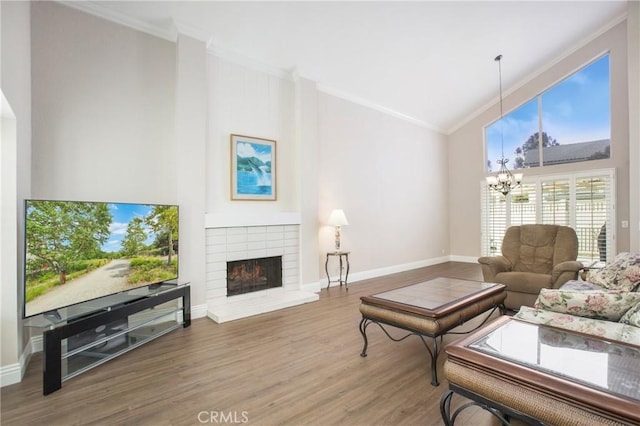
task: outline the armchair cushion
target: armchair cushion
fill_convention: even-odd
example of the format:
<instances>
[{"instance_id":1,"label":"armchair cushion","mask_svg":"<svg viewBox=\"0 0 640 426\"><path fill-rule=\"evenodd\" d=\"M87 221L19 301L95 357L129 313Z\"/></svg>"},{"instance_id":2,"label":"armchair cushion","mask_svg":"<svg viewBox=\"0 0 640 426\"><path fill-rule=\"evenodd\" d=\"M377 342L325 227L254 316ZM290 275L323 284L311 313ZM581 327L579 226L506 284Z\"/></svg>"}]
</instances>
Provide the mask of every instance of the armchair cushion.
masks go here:
<instances>
[{"instance_id":1,"label":"armchair cushion","mask_svg":"<svg viewBox=\"0 0 640 426\"><path fill-rule=\"evenodd\" d=\"M515 291L525 293L538 294L542 288L548 288L552 286L551 275L528 272L503 272L496 275L497 281L507 286L507 290Z\"/></svg>"},{"instance_id":2,"label":"armchair cushion","mask_svg":"<svg viewBox=\"0 0 640 426\"><path fill-rule=\"evenodd\" d=\"M534 308L543 309L554 312L565 313L581 317L591 318L612 321L619 321L628 310L640 302L640 293L632 292L587 290L579 291L559 289L542 289L534 305Z\"/></svg>"}]
</instances>

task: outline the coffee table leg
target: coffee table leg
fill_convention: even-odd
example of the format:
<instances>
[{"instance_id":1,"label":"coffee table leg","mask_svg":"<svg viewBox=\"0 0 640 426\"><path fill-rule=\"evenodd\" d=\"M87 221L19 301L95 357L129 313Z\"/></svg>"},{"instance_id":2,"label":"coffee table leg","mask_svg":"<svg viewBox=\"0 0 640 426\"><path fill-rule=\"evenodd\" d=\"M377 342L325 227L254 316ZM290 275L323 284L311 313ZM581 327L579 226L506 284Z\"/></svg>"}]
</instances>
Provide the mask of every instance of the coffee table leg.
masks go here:
<instances>
[{"instance_id":1,"label":"coffee table leg","mask_svg":"<svg viewBox=\"0 0 640 426\"><path fill-rule=\"evenodd\" d=\"M438 386L439 384L437 376L437 359L439 355L440 349L438 342L438 337L432 337L433 350L429 345L425 339L423 335L417 334L420 338L425 346L430 355L431 359L431 371L432 377L431 384L434 386ZM440 339L442 343L442 336L439 336Z\"/></svg>"},{"instance_id":2,"label":"coffee table leg","mask_svg":"<svg viewBox=\"0 0 640 426\"><path fill-rule=\"evenodd\" d=\"M433 352L431 355L431 359L432 379L431 384L434 386L438 386L439 384L437 376L437 360L439 353L439 349L438 344L437 337L433 337L435 338L432 338L433 344Z\"/></svg>"},{"instance_id":3,"label":"coffee table leg","mask_svg":"<svg viewBox=\"0 0 640 426\"><path fill-rule=\"evenodd\" d=\"M511 418L497 408L491 406L486 403L475 400L473 394L464 393L460 393L461 396L471 400L457 407L453 413L451 413L451 404L454 394L459 392L457 392L450 388L450 389L443 394L440 401L440 410L442 419L445 426L454 426L457 417L466 409L472 407L478 407L489 412L494 417L499 421L501 426L511 426ZM523 417L524 423L532 425L544 425L545 423L539 422L534 419L527 417Z\"/></svg>"},{"instance_id":4,"label":"coffee table leg","mask_svg":"<svg viewBox=\"0 0 640 426\"><path fill-rule=\"evenodd\" d=\"M445 426L451 426L450 407L454 392L450 390L442 395L440 403L440 410L442 419Z\"/></svg>"},{"instance_id":5,"label":"coffee table leg","mask_svg":"<svg viewBox=\"0 0 640 426\"><path fill-rule=\"evenodd\" d=\"M363 337L364 343L363 349L361 353L361 357L366 357L367 355L366 353L368 345L368 340L366 334L366 329L368 324L367 319L363 317L360 323L359 328L361 333Z\"/></svg>"}]
</instances>

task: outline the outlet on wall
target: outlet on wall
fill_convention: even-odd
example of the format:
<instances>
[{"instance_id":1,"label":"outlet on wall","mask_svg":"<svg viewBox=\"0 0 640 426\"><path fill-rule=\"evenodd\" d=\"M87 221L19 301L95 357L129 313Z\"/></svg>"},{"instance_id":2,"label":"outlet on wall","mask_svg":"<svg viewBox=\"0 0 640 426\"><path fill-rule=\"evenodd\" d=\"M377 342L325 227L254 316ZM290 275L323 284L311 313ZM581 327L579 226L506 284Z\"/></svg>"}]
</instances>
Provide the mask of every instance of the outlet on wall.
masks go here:
<instances>
[{"instance_id":1,"label":"outlet on wall","mask_svg":"<svg viewBox=\"0 0 640 426\"><path fill-rule=\"evenodd\" d=\"M629 223L628 220L625 220L621 221L621 227L623 228L627 228L629 227Z\"/></svg>"}]
</instances>

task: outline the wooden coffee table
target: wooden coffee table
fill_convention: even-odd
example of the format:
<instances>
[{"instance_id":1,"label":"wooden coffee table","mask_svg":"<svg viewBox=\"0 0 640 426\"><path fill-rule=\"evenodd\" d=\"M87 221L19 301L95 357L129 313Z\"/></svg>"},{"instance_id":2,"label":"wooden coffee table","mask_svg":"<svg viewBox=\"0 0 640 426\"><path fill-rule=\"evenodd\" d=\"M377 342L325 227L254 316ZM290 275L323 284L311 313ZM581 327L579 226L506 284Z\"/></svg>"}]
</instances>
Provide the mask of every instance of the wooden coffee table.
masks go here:
<instances>
[{"instance_id":1,"label":"wooden coffee table","mask_svg":"<svg viewBox=\"0 0 640 426\"><path fill-rule=\"evenodd\" d=\"M361 297L360 311L362 316L359 327L365 344L360 356L366 357L368 344L366 332L369 324L376 323L391 340L400 341L412 335L416 335L421 339L430 355L432 376L431 384L435 386L439 385L436 368L438 355L441 351L442 336L474 317L491 310L482 324L472 330L457 333L468 333L482 326L497 308L504 309L503 302L506 296L505 285L441 277L369 296ZM395 338L385 329L384 325L393 326L410 332L400 338ZM425 337L432 338L432 347L425 341Z\"/></svg>"},{"instance_id":2,"label":"wooden coffee table","mask_svg":"<svg viewBox=\"0 0 640 426\"><path fill-rule=\"evenodd\" d=\"M512 416L529 424L598 425L640 425L640 347L543 325L529 323L504 316L477 331L447 346L448 357L445 363L445 374L449 382L449 390L442 395L441 412L445 425L453 425L457 416L469 406L477 405L490 412L503 424L509 424ZM451 401L455 393L472 400L451 411Z\"/></svg>"}]
</instances>

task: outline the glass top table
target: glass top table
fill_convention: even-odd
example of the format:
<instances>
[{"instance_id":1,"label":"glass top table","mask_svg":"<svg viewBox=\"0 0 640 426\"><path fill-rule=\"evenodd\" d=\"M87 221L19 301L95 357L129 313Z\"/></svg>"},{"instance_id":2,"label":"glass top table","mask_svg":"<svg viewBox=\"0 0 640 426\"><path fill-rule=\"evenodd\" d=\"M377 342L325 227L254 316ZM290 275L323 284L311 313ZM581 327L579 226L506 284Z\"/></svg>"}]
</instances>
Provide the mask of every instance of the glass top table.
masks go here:
<instances>
[{"instance_id":1,"label":"glass top table","mask_svg":"<svg viewBox=\"0 0 640 426\"><path fill-rule=\"evenodd\" d=\"M575 382L640 401L640 347L633 347L584 335L580 335L561 330L518 321L510 321L501 327L469 344L469 348L531 368L568 379Z\"/></svg>"},{"instance_id":2,"label":"glass top table","mask_svg":"<svg viewBox=\"0 0 640 426\"><path fill-rule=\"evenodd\" d=\"M506 386L514 386L518 389L528 389L531 402L541 395L580 410L588 410L603 418L640 424L640 347L595 336L528 322L504 316L487 326L447 346L448 362L477 377L472 382L459 382L459 376L449 376L450 392L461 393L471 399L477 394L481 400L485 391L479 383L498 380ZM506 404L487 387L485 404L492 400L494 404ZM531 408L531 412L540 412L541 407L528 407L526 401L519 401L520 410ZM451 397L445 394L442 401ZM446 410L442 409L444 419Z\"/></svg>"}]
</instances>

